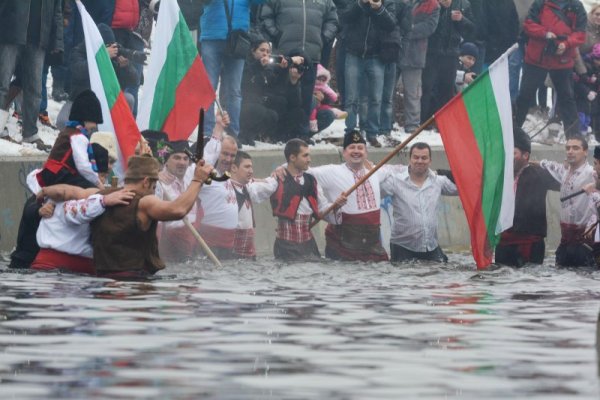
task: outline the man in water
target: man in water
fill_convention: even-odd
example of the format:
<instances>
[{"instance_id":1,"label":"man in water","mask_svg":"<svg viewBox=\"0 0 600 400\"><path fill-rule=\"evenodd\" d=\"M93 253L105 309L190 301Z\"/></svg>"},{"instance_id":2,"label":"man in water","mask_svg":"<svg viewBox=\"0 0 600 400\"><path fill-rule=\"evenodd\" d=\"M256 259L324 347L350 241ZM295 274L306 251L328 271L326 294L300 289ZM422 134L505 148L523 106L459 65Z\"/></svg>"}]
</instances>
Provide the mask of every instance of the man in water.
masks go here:
<instances>
[{"instance_id":1,"label":"man in water","mask_svg":"<svg viewBox=\"0 0 600 400\"><path fill-rule=\"evenodd\" d=\"M556 265L561 266L586 266L593 265L590 248L591 242L583 237L588 223L593 217L594 213L588 196L580 195L561 202L560 218L561 234L561 242L556 251ZM566 152L566 163L543 160L539 162L540 167L548 171L560 185L560 193L561 199L580 190L587 184L594 182L594 171L587 161L588 143L581 135L573 135L567 141L565 146Z\"/></svg>"},{"instance_id":2,"label":"man in water","mask_svg":"<svg viewBox=\"0 0 600 400\"><path fill-rule=\"evenodd\" d=\"M256 259L256 254L255 243L254 239L255 235L255 225L253 205L247 186L253 178L253 162L251 156L247 153L243 151L238 151L231 169L231 182L235 191L238 211L238 224L235 231L234 244L233 251L237 258Z\"/></svg>"},{"instance_id":3,"label":"man in water","mask_svg":"<svg viewBox=\"0 0 600 400\"><path fill-rule=\"evenodd\" d=\"M515 199L515 210L512 228L503 232L500 241L495 250L495 259L496 263L519 267L527 263L543 264L545 252L545 246L544 239L547 233L546 202L546 195L548 190L560 191L560 185L548 171L535 164L530 164L531 142L526 133L521 128L515 127L514 132L514 178L516 190Z\"/></svg>"},{"instance_id":4,"label":"man in water","mask_svg":"<svg viewBox=\"0 0 600 400\"><path fill-rule=\"evenodd\" d=\"M390 258L392 262L403 262L414 259L441 262L447 262L447 257L442 250L437 241L437 230L438 208L441 195L449 195L456 196L458 192L456 186L448 177L437 174L430 169L431 163L431 150L429 144L418 142L411 146L409 153L409 165L385 166L393 171L392 176L381 184L382 191L386 194L392 196L393 213L394 219L390 242Z\"/></svg>"}]
</instances>

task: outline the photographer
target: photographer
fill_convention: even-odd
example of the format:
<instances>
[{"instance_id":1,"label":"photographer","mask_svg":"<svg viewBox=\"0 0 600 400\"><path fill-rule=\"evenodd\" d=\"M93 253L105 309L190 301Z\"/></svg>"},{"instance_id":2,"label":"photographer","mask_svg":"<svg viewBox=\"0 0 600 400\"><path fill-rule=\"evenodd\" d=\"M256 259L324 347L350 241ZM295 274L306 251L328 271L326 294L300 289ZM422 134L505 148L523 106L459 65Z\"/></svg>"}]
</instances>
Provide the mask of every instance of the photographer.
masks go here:
<instances>
[{"instance_id":1,"label":"photographer","mask_svg":"<svg viewBox=\"0 0 600 400\"><path fill-rule=\"evenodd\" d=\"M557 103L567 138L579 131L577 111L574 96L572 70L574 66L578 46L585 42L587 17L583 5L579 0L551 0L541 1L537 0L532 4L524 24L524 32L527 36L528 40L526 48L520 91L517 100L516 122L517 126L522 126L525 121L529 107L533 102L536 90L544 82L545 78L549 74L557 94Z\"/></svg>"},{"instance_id":2,"label":"photographer","mask_svg":"<svg viewBox=\"0 0 600 400\"><path fill-rule=\"evenodd\" d=\"M73 100L83 91L91 88L89 78L89 74L85 42L82 42L73 49L70 62L71 76L71 86L69 96L69 100L65 102L57 117L56 125L59 130L64 129L66 123L70 112ZM123 54L131 55L131 51L122 51L125 49L117 43L112 29L107 25L101 23L97 25L105 44L120 85L122 89L137 82L137 72L134 67L132 61ZM132 94L124 92L129 108L133 110L135 100Z\"/></svg>"}]
</instances>

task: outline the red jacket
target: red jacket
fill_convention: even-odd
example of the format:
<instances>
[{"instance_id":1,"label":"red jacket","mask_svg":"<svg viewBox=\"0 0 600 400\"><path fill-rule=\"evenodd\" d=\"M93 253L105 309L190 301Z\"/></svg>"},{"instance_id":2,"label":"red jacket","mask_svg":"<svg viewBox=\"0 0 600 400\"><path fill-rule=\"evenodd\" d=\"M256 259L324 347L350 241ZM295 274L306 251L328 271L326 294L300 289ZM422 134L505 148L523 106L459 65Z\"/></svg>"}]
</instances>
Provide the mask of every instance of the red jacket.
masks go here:
<instances>
[{"instance_id":1,"label":"red jacket","mask_svg":"<svg viewBox=\"0 0 600 400\"><path fill-rule=\"evenodd\" d=\"M578 0L536 0L531 7L523 27L528 39L525 55L525 62L533 65L552 70L563 69L569 69L573 67L577 47L585 42L587 16L582 3ZM546 39L546 33L551 32L560 38L555 40L556 45L566 43L566 51L561 55L557 55L553 52L545 51L550 41ZM560 3L566 4L561 9Z\"/></svg>"},{"instance_id":2,"label":"red jacket","mask_svg":"<svg viewBox=\"0 0 600 400\"><path fill-rule=\"evenodd\" d=\"M123 29L132 30L139 24L140 15L139 0L115 0L115 5L111 27L114 29Z\"/></svg>"}]
</instances>

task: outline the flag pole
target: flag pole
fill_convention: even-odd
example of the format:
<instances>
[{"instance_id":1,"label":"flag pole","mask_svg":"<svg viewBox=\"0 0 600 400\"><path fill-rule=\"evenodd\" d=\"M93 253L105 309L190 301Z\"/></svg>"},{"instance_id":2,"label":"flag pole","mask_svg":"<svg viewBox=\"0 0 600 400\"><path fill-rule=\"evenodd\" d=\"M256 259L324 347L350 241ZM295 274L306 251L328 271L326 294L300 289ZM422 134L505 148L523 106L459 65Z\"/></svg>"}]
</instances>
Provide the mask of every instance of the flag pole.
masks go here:
<instances>
[{"instance_id":1,"label":"flag pole","mask_svg":"<svg viewBox=\"0 0 600 400\"><path fill-rule=\"evenodd\" d=\"M388 162L403 149L417 136L430 125L434 122L435 118L433 115L414 131L410 136L397 146L367 173L350 188L342 194L347 197L366 181L379 169ZM335 204L333 204L325 210L321 215L310 224L310 228L314 227L315 225L335 208Z\"/></svg>"},{"instance_id":2,"label":"flag pole","mask_svg":"<svg viewBox=\"0 0 600 400\"><path fill-rule=\"evenodd\" d=\"M186 215L182 220L184 224L190 231L199 244L202 249L208 257L219 269L222 265L219 260L216 256L212 251L208 245L200 235L196 229L189 221ZM163 198L167 201L171 201L170 197L161 183L162 194L163 192Z\"/></svg>"}]
</instances>

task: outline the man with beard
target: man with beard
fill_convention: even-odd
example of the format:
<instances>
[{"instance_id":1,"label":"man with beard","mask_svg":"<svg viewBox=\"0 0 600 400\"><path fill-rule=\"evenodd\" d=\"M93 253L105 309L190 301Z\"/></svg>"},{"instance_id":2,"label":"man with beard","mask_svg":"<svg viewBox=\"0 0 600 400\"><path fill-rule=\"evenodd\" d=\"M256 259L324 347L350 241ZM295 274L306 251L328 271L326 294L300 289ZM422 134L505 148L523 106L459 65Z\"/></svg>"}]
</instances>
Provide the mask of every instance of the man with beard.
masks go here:
<instances>
[{"instance_id":1,"label":"man with beard","mask_svg":"<svg viewBox=\"0 0 600 400\"><path fill-rule=\"evenodd\" d=\"M560 218L561 234L561 242L556 251L556 265L561 266L586 266L593 265L589 240L583 237L588 224L592 220L594 213L588 196L580 195L561 202ZM587 161L588 142L580 135L573 135L567 141L565 146L566 152L566 163L543 160L538 164L550 173L555 180L560 183L560 197L564 198L580 190L587 184L594 182L594 171Z\"/></svg>"},{"instance_id":2,"label":"man with beard","mask_svg":"<svg viewBox=\"0 0 600 400\"><path fill-rule=\"evenodd\" d=\"M500 242L496 247L495 254L496 263L519 267L527 263L543 264L545 252L545 246L544 239L547 233L546 204L546 195L548 190L560 191L560 185L547 170L543 169L538 165L530 163L531 143L526 133L520 128L516 127L514 131L514 178L516 190L515 197L515 210L512 228L502 232Z\"/></svg>"},{"instance_id":3,"label":"man with beard","mask_svg":"<svg viewBox=\"0 0 600 400\"><path fill-rule=\"evenodd\" d=\"M188 155L189 149L188 141L175 141L170 143L170 146L165 148L166 151L163 172L159 175L162 190L166 196L163 196L163 200L169 200L176 199L186 191L190 182L185 182L184 177L190 165L190 160ZM199 248L197 241L189 229L182 220L178 220L161 223L159 227L159 251L162 257L168 261L180 262L193 257L198 254ZM197 226L200 219L198 213L200 208L197 201L192 207L186 217L192 225Z\"/></svg>"},{"instance_id":4,"label":"man with beard","mask_svg":"<svg viewBox=\"0 0 600 400\"><path fill-rule=\"evenodd\" d=\"M447 262L447 258L437 242L438 208L441 195L451 195L456 196L458 192L456 186L448 177L437 174L430 169L431 161L431 150L429 144L418 142L411 146L409 153L409 165L385 166L394 174L382 183L381 188L384 193L392 196L392 200L394 220L390 242L390 258L392 262L403 262L416 259L440 262Z\"/></svg>"}]
</instances>

